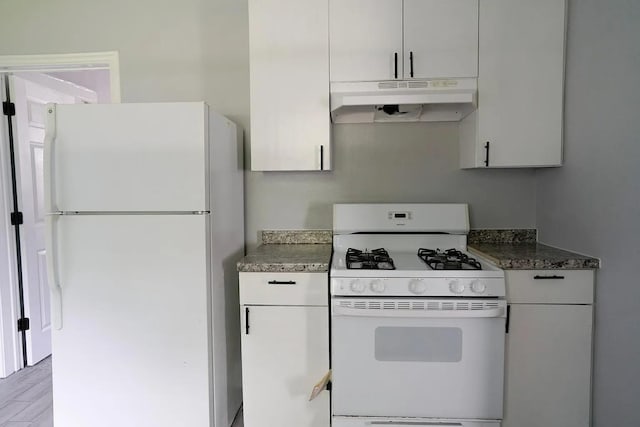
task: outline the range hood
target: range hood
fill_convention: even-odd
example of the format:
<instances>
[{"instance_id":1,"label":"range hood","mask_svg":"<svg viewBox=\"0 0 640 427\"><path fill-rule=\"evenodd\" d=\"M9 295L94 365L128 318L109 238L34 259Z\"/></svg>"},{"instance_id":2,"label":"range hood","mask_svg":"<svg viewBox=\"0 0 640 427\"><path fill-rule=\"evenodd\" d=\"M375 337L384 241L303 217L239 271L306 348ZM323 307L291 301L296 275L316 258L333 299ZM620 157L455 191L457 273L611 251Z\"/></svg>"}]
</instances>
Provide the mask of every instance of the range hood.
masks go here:
<instances>
[{"instance_id":1,"label":"range hood","mask_svg":"<svg viewBox=\"0 0 640 427\"><path fill-rule=\"evenodd\" d=\"M477 108L477 80L473 78L455 79L405 80L373 82L330 82L331 116L333 123L409 122L450 121L459 121Z\"/></svg>"}]
</instances>

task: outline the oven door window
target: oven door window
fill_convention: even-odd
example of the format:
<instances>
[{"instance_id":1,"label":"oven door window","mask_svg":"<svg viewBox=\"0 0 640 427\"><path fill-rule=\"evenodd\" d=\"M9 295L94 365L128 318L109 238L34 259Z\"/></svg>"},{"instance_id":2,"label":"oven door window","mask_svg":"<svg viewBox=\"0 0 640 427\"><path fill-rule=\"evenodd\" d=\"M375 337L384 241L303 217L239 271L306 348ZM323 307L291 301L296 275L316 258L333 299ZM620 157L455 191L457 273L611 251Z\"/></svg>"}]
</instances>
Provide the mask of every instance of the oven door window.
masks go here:
<instances>
[{"instance_id":1,"label":"oven door window","mask_svg":"<svg viewBox=\"0 0 640 427\"><path fill-rule=\"evenodd\" d=\"M377 361L396 362L460 362L462 358L462 329L454 327L376 327L374 341L374 356Z\"/></svg>"}]
</instances>

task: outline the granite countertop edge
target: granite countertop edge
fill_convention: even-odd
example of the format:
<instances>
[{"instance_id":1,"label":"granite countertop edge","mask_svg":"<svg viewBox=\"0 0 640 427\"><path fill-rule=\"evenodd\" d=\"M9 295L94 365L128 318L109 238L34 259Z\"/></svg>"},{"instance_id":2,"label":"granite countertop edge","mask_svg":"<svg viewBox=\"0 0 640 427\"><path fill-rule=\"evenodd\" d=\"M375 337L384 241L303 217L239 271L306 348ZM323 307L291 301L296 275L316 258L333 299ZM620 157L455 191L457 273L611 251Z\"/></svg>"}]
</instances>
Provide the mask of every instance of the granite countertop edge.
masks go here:
<instances>
[{"instance_id":1,"label":"granite countertop edge","mask_svg":"<svg viewBox=\"0 0 640 427\"><path fill-rule=\"evenodd\" d=\"M493 263L498 267L505 270L522 270L575 269L600 269L600 259L557 248L537 242L533 243L508 244L500 243L476 243L468 246L469 252L485 258Z\"/></svg>"},{"instance_id":2,"label":"granite countertop edge","mask_svg":"<svg viewBox=\"0 0 640 427\"><path fill-rule=\"evenodd\" d=\"M468 246L470 252L485 258L500 268L507 270L579 269L596 269L600 267L600 259L557 248L537 242L535 230L527 229L523 230L471 230ZM329 271L332 251L331 238L331 230L266 230L261 232L262 244L250 252L237 263L237 271L242 272L325 272Z\"/></svg>"}]
</instances>

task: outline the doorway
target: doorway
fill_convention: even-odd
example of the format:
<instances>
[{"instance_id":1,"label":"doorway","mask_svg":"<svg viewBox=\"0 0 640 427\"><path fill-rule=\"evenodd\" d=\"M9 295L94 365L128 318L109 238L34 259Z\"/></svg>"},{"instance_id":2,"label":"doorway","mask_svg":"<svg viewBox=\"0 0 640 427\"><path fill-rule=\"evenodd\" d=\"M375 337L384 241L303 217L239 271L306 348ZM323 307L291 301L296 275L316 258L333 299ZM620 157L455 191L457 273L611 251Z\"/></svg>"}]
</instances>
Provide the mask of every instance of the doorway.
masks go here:
<instances>
[{"instance_id":1,"label":"doorway","mask_svg":"<svg viewBox=\"0 0 640 427\"><path fill-rule=\"evenodd\" d=\"M120 101L118 57L116 51L102 54L0 57L0 91L3 104L3 115L0 121L0 307L0 379L26 366L31 366L51 354L50 307L44 244L44 203L43 148L45 143L44 108L47 103L107 103Z\"/></svg>"}]
</instances>

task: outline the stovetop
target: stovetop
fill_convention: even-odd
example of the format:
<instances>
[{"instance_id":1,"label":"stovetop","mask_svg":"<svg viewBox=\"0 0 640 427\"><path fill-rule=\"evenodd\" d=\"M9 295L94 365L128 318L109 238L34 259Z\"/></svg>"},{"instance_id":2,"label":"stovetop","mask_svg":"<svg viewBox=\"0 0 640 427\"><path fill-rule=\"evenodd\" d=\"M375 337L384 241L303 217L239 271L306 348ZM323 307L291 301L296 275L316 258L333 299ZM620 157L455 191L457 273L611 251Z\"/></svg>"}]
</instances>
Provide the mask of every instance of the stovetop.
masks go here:
<instances>
[{"instance_id":1,"label":"stovetop","mask_svg":"<svg viewBox=\"0 0 640 427\"><path fill-rule=\"evenodd\" d=\"M362 234L354 235L334 236L334 251L330 268L331 286L331 295L336 296L364 296L487 297L504 298L504 272L483 259L466 252L466 236L403 234L393 235Z\"/></svg>"},{"instance_id":2,"label":"stovetop","mask_svg":"<svg viewBox=\"0 0 640 427\"><path fill-rule=\"evenodd\" d=\"M352 248L348 248L345 257L347 269L368 269L391 270L395 269L393 261L386 250L383 248L374 249L370 251L364 250L365 251Z\"/></svg>"},{"instance_id":3,"label":"stovetop","mask_svg":"<svg viewBox=\"0 0 640 427\"><path fill-rule=\"evenodd\" d=\"M476 259L469 256L461 251L454 248L444 250L436 249L420 248L417 255L421 259L433 270L481 270L482 266Z\"/></svg>"},{"instance_id":4,"label":"stovetop","mask_svg":"<svg viewBox=\"0 0 640 427\"><path fill-rule=\"evenodd\" d=\"M335 204L334 208L333 225L333 253L330 271L331 293L333 297L414 297L505 298L504 272L487 261L466 252L469 227L468 206L464 204Z\"/></svg>"}]
</instances>

